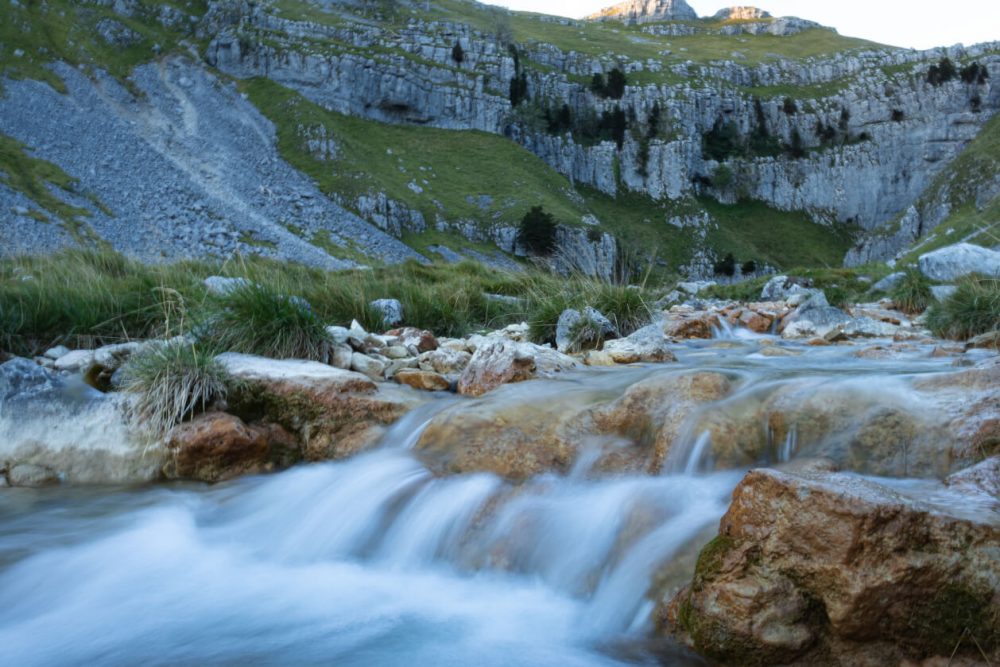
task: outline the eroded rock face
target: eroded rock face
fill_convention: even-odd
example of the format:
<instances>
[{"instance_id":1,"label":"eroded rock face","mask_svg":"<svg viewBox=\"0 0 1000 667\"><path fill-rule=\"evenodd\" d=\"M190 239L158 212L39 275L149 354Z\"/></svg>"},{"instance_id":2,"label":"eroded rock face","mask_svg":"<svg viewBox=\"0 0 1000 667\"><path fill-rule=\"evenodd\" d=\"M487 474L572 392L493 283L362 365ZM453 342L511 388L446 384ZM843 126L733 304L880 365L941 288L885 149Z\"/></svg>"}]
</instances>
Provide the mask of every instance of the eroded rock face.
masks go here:
<instances>
[{"instance_id":1,"label":"eroded rock face","mask_svg":"<svg viewBox=\"0 0 1000 667\"><path fill-rule=\"evenodd\" d=\"M660 21L697 20L698 16L695 11L683 0L627 0L612 6L607 7L596 13L585 18L592 20L619 20L624 22L641 23Z\"/></svg>"},{"instance_id":2,"label":"eroded rock face","mask_svg":"<svg viewBox=\"0 0 1000 667\"><path fill-rule=\"evenodd\" d=\"M479 345L458 382L458 392L464 395L479 396L504 384L520 382L537 377L551 377L562 372L579 368L580 364L574 359L552 349L528 343L522 343L502 338L489 338Z\"/></svg>"},{"instance_id":3,"label":"eroded rock face","mask_svg":"<svg viewBox=\"0 0 1000 667\"><path fill-rule=\"evenodd\" d=\"M657 610L660 627L681 637L703 654L726 665L802 665L891 664L953 654L979 658L973 638L996 661L1000 634L1000 527L991 512L965 512L959 516L873 482L850 475L821 472L784 473L758 469L748 474L734 492L733 503L721 522L719 536L702 551L692 583ZM962 507L961 500L951 500L952 507Z\"/></svg>"},{"instance_id":4,"label":"eroded rock face","mask_svg":"<svg viewBox=\"0 0 1000 667\"><path fill-rule=\"evenodd\" d=\"M936 250L919 257L919 268L922 273L933 280L943 282L952 281L967 275L975 273L987 276L1000 277L1000 252L968 243L961 243Z\"/></svg>"},{"instance_id":5,"label":"eroded rock face","mask_svg":"<svg viewBox=\"0 0 1000 667\"><path fill-rule=\"evenodd\" d=\"M378 385L366 376L313 362L289 360L277 361L246 355L227 353L218 357L234 378L243 382L243 386L231 396L231 412L248 422L262 421L280 425L300 440L304 459L313 461L345 458L374 445L382 434L384 426L392 423L423 401L420 394L406 387L388 384Z\"/></svg>"}]
</instances>

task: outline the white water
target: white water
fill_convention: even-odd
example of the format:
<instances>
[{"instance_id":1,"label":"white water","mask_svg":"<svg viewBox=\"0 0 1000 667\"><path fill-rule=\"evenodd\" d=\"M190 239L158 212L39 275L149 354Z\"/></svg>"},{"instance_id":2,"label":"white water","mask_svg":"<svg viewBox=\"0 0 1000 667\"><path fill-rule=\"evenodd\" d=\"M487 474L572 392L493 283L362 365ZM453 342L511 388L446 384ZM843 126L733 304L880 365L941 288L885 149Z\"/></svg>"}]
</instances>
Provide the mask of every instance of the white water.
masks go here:
<instances>
[{"instance_id":1,"label":"white water","mask_svg":"<svg viewBox=\"0 0 1000 667\"><path fill-rule=\"evenodd\" d=\"M157 487L135 490L1 490L0 504L0 663L12 665L505 665L702 664L670 644L650 643L651 583L661 568L693 553L713 533L744 470L712 472L710 433L691 425L662 476L588 477L593 458L586 447L568 477L543 476L516 487L488 474L437 478L410 451L434 412L454 402L447 400L409 415L392 429L380 450L343 463L314 465L216 487ZM754 361L751 341L741 351L694 345L682 349L682 366L734 367L745 378L733 397L710 409L724 410L787 383L845 382L871 385L873 363L850 360L837 350L811 352L811 358ZM880 391L893 399L891 374L911 372L915 363L940 371L948 362L926 360L888 365L878 375ZM623 388L651 371L632 370L584 376L591 382ZM775 454L781 462L794 458L799 444L793 427ZM581 378L566 378L567 390L580 391ZM680 584L691 572L679 571L673 581Z\"/></svg>"}]
</instances>

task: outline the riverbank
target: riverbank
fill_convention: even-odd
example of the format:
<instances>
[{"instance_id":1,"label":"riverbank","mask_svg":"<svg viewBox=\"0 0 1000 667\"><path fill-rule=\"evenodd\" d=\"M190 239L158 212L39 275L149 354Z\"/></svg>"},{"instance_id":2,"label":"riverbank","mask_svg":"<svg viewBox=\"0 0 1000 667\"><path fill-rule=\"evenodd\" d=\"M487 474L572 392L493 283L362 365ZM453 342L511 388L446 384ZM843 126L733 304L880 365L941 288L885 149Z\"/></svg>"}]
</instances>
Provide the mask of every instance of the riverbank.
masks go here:
<instances>
[{"instance_id":1,"label":"riverbank","mask_svg":"<svg viewBox=\"0 0 1000 667\"><path fill-rule=\"evenodd\" d=\"M690 283L646 306L649 291L620 288L641 295L649 320L608 315L581 299L546 322L555 346L533 343L538 323L518 322L454 337L408 325L405 303L366 303L387 318L400 305L404 321L369 332L359 320L340 327L294 290L277 290L242 276L209 275L199 278L206 310L163 337L13 358L0 366L0 434L5 502L27 512L0 543L0 585L25 585L56 572L74 582L96 578L89 563L126 548L126 578L164 561L136 545L154 535L182 564L220 554L231 566L206 570L208 580L261 568L288 590L302 561L337 571L319 578L332 593L347 566L384 593L365 603L399 642L403 632L418 655L437 656L435 635L418 629L437 613L448 637L462 628L506 624L492 650L538 665L571 655L578 664L701 664L697 654L724 664L900 664L955 655L953 665L997 662L1000 572L994 554L1000 539L1000 362L991 336L959 343L934 337L923 316L904 313L890 299L833 306L825 291L794 277L770 278L751 301L708 298L714 287ZM57 521L49 538L71 545L55 564L29 528L34 505L77 493L113 507L114 522L91 537ZM18 623L34 623L48 635L64 626L41 613L72 611L52 600L0 619L0 635L19 658L42 649L11 634ZM432 575L454 603L473 594L492 601L491 623L475 609L401 597L395 586L414 586ZM222 615L221 634L250 622L267 639L255 652L287 639L276 618L234 609ZM218 347L219 340L309 352L314 359L283 359ZM184 600L155 585L150 594L168 610L208 602L198 589L184 587ZM235 643L207 644L204 631L172 625L195 650L234 656ZM248 305L281 314L283 326L221 318ZM526 602L501 596L501 589L532 597L541 634L515 622ZM113 638L111 653L139 655L143 635L158 625ZM86 662L100 649L82 635L58 651ZM115 611L119 584L106 582L83 592ZM320 643L331 656L361 640L343 629ZM400 604L418 625L389 619ZM173 645L161 647L161 659L181 660ZM97 615L90 624L96 634L110 619ZM318 613L302 620L310 628L328 618ZM236 600L238 590L225 583L224 599ZM291 646L280 657L294 663L299 654ZM184 391L156 393L166 382ZM291 592L293 609L306 602ZM164 418L150 429L150 413Z\"/></svg>"}]
</instances>

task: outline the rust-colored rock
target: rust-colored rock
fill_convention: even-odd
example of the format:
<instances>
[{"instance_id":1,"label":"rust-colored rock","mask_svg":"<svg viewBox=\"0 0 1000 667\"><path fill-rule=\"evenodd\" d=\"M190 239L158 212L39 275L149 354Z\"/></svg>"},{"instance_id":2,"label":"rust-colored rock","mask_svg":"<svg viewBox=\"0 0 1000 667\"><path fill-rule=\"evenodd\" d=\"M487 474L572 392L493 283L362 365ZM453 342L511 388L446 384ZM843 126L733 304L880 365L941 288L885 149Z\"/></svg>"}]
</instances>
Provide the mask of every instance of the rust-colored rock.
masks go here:
<instances>
[{"instance_id":1,"label":"rust-colored rock","mask_svg":"<svg viewBox=\"0 0 1000 667\"><path fill-rule=\"evenodd\" d=\"M792 475L771 470L756 470L747 475L734 492L732 505L720 524L719 536L702 550L691 585L657 609L658 627L683 639L703 654L725 665L899 665L903 660L921 661L956 654L958 660L1000 660L1000 564L996 555L1000 539L1000 527L989 513L968 512L957 500L958 515L941 506L926 506L917 492L911 497L856 476L821 472Z\"/></svg>"},{"instance_id":2,"label":"rust-colored rock","mask_svg":"<svg viewBox=\"0 0 1000 667\"><path fill-rule=\"evenodd\" d=\"M281 425L303 442L304 458L313 461L345 458L373 445L382 432L381 427L394 422L423 401L419 392L392 384L376 384L364 375L311 362L276 361L241 355L226 354L219 357L243 385L230 395L231 411L249 422L260 420Z\"/></svg>"},{"instance_id":3,"label":"rust-colored rock","mask_svg":"<svg viewBox=\"0 0 1000 667\"><path fill-rule=\"evenodd\" d=\"M164 473L167 478L217 482L249 474L258 474L288 467L301 458L300 448L294 437L278 425L249 426L236 416L220 412L201 414L193 420L179 425L168 434L166 442L172 457L164 467Z\"/></svg>"},{"instance_id":4,"label":"rust-colored rock","mask_svg":"<svg viewBox=\"0 0 1000 667\"><path fill-rule=\"evenodd\" d=\"M411 369L405 369L397 372L394 379L399 383L423 391L446 391L450 389L451 383L447 378L437 373L427 371Z\"/></svg>"},{"instance_id":5,"label":"rust-colored rock","mask_svg":"<svg viewBox=\"0 0 1000 667\"><path fill-rule=\"evenodd\" d=\"M408 348L413 347L418 354L429 352L438 349L439 344L432 332L411 327L396 329L387 332L386 336L393 336L399 339L399 344Z\"/></svg>"},{"instance_id":6,"label":"rust-colored rock","mask_svg":"<svg viewBox=\"0 0 1000 667\"><path fill-rule=\"evenodd\" d=\"M682 307L675 307L666 313L662 325L664 334L674 339L711 339L714 334L714 329L719 327L720 323L718 314L706 311L696 311L690 308Z\"/></svg>"}]
</instances>

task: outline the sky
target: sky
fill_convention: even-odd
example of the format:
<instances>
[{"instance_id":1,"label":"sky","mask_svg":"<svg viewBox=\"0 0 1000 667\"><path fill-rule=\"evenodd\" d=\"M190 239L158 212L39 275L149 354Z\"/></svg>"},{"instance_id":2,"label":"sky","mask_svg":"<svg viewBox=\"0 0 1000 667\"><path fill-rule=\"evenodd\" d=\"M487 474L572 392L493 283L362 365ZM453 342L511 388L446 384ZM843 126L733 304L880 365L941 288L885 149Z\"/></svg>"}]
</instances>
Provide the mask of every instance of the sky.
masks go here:
<instances>
[{"instance_id":1,"label":"sky","mask_svg":"<svg viewBox=\"0 0 1000 667\"><path fill-rule=\"evenodd\" d=\"M733 4L747 4L759 6L777 16L796 16L836 28L841 34L898 46L921 49L963 43L967 45L988 41L1000 41L1000 0L950 0L944 4L927 0L769 0L728 3L724 0L687 0L700 16L712 15L721 8ZM578 18L612 4L616 4L615 0L483 0L514 9L566 16Z\"/></svg>"}]
</instances>

